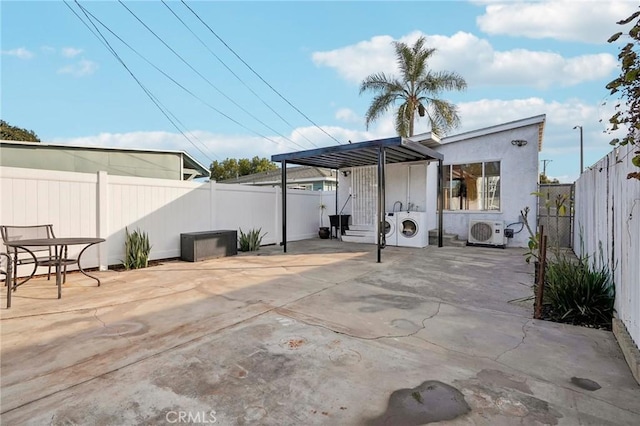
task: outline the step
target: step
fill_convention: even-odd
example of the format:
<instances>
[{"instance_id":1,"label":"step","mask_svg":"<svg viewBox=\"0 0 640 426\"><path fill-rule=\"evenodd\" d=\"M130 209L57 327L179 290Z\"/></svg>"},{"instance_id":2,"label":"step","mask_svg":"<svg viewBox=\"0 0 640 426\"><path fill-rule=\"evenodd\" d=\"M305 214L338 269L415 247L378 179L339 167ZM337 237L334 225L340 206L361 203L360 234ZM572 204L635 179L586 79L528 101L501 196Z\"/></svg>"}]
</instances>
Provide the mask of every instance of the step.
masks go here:
<instances>
[{"instance_id":1,"label":"step","mask_svg":"<svg viewBox=\"0 0 640 426\"><path fill-rule=\"evenodd\" d=\"M368 231L376 233L375 232L375 227L374 227L370 225L349 225L349 230L354 231Z\"/></svg>"},{"instance_id":2,"label":"step","mask_svg":"<svg viewBox=\"0 0 640 426\"><path fill-rule=\"evenodd\" d=\"M462 247L466 246L466 240L460 240L457 234L448 234L444 233L443 236L443 246L449 246ZM429 230L429 244L437 246L438 242L438 234L437 230Z\"/></svg>"},{"instance_id":3,"label":"step","mask_svg":"<svg viewBox=\"0 0 640 426\"><path fill-rule=\"evenodd\" d=\"M345 242L360 243L371 244L375 244L376 242L376 238L375 234L362 234L350 235L346 234L342 236L342 241Z\"/></svg>"},{"instance_id":4,"label":"step","mask_svg":"<svg viewBox=\"0 0 640 426\"><path fill-rule=\"evenodd\" d=\"M375 236L375 232L371 230L358 230L348 229L350 230L345 230L345 234L343 235L354 236Z\"/></svg>"}]
</instances>

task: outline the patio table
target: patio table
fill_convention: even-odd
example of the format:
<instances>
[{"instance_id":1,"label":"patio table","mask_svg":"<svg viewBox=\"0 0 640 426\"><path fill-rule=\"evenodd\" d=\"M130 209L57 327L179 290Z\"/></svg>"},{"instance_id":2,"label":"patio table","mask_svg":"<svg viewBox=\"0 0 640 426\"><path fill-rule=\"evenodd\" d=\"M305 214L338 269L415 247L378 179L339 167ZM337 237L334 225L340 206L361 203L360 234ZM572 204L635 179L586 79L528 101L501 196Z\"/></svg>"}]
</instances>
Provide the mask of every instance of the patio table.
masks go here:
<instances>
[{"instance_id":1,"label":"patio table","mask_svg":"<svg viewBox=\"0 0 640 426\"><path fill-rule=\"evenodd\" d=\"M4 245L14 249L14 271L16 270L17 263L18 249L22 249L35 258L35 254L29 250L29 247L54 247L56 275L56 284L58 288L58 299L61 299L61 287L62 281L61 270L62 266L73 264L77 264L81 273L88 277L96 280L100 287L100 280L96 277L89 274L83 269L80 262L83 254L88 248L94 245L105 241L105 238L83 237L65 237L61 238L25 239L4 242ZM84 245L77 258L73 259L67 258L67 250L69 245ZM7 307L10 307L11 301L11 291L18 287L16 277L14 279L14 284L8 283L7 288ZM18 274L14 274L14 278Z\"/></svg>"}]
</instances>

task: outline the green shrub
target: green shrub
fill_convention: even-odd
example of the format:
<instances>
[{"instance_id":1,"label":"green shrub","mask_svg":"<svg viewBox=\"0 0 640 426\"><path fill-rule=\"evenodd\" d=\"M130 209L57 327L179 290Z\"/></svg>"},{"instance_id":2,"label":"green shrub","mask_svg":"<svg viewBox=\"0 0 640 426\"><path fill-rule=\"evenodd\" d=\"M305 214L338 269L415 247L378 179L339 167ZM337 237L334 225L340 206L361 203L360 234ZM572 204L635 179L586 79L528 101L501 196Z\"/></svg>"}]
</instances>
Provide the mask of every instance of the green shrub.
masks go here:
<instances>
[{"instance_id":1,"label":"green shrub","mask_svg":"<svg viewBox=\"0 0 640 426\"><path fill-rule=\"evenodd\" d=\"M544 301L549 307L550 320L579 325L610 329L614 310L615 288L611 271L604 260L602 254L600 262L590 261L589 256L571 259L564 255L548 263L545 273Z\"/></svg>"},{"instance_id":2,"label":"green shrub","mask_svg":"<svg viewBox=\"0 0 640 426\"><path fill-rule=\"evenodd\" d=\"M248 251L255 251L259 250L262 239L266 234L260 235L261 228L253 229L246 233L243 232L241 228L239 231L240 232L239 241L239 250L243 252Z\"/></svg>"},{"instance_id":3,"label":"green shrub","mask_svg":"<svg viewBox=\"0 0 640 426\"><path fill-rule=\"evenodd\" d=\"M125 244L125 260L123 261L123 265L126 270L133 269L146 268L148 265L148 260L151 247L147 233L142 232L138 229L131 233L125 228L126 235Z\"/></svg>"}]
</instances>

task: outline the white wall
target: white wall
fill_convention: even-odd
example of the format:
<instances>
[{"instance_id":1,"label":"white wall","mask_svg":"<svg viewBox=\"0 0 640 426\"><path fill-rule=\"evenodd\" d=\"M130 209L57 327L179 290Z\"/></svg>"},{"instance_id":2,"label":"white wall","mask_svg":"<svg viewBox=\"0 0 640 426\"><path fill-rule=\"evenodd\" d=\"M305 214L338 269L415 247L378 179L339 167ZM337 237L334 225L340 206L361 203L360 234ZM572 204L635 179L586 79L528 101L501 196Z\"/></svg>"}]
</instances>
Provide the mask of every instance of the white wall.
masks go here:
<instances>
[{"instance_id":1,"label":"white wall","mask_svg":"<svg viewBox=\"0 0 640 426\"><path fill-rule=\"evenodd\" d=\"M637 146L628 145L611 152L592 167L584 172L576 182L575 191L574 251L579 255L587 255L599 257L600 244L609 267L613 269L616 289L616 315L625 325L635 344L640 346L640 185L637 180L627 180L627 174L638 169L630 163Z\"/></svg>"},{"instance_id":2,"label":"white wall","mask_svg":"<svg viewBox=\"0 0 640 426\"><path fill-rule=\"evenodd\" d=\"M537 198L530 193L537 192L538 172L538 123L532 125L444 144L435 149L444 155L444 165L493 161L501 161L501 211L444 211L443 224L445 233L456 234L462 239L468 239L468 224L470 219L502 220L507 225L520 221L520 211L527 205L530 209L529 222L533 230L536 226ZM427 206L429 225L430 230L437 228L437 162L433 162L429 165L427 179L429 183ZM525 228L519 233L515 234L513 239L508 239L508 247L526 247L529 236ZM513 139L521 139L529 141L525 146L520 147L510 144ZM514 225L510 227L517 232L521 226Z\"/></svg>"},{"instance_id":3,"label":"white wall","mask_svg":"<svg viewBox=\"0 0 640 426\"><path fill-rule=\"evenodd\" d=\"M203 183L132 177L111 176L103 172L92 174L0 167L0 192L2 199L0 206L0 224L14 225L53 224L57 237L104 237L107 241L91 248L83 255L83 268L120 264L124 256L125 226L131 231L138 229L148 233L152 247L150 259L180 257L180 233L226 229L247 231L259 227L265 234L262 244L279 244L282 238L281 192L279 188L271 188L211 183ZM324 225L329 226L328 215L335 211L335 192L287 190L287 241L317 238L321 212L320 205L324 203ZM77 255L81 247L69 247L69 256ZM18 273L24 274L28 268L22 267Z\"/></svg>"}]
</instances>

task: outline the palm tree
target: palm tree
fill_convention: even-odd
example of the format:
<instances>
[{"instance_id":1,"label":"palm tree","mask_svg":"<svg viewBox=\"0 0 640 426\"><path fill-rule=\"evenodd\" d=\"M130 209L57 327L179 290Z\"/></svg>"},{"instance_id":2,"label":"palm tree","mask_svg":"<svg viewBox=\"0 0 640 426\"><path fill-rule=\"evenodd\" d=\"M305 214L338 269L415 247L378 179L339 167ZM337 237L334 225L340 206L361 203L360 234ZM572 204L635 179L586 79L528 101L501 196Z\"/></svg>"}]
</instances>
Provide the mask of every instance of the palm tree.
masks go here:
<instances>
[{"instance_id":1,"label":"palm tree","mask_svg":"<svg viewBox=\"0 0 640 426\"><path fill-rule=\"evenodd\" d=\"M376 94L365 116L367 128L397 102L401 102L397 110L395 121L395 128L399 135L403 137L413 136L415 114L417 110L420 117L427 116L433 133L441 135L458 126L460 121L455 105L437 97L443 90L464 90L467 86L466 81L458 74L446 71L436 72L429 69L427 62L437 49L425 47L426 39L421 36L412 47L402 42L394 42L397 61L400 69L400 78L389 76L383 73L375 73L370 75L363 80L360 87L360 94L370 90Z\"/></svg>"}]
</instances>

